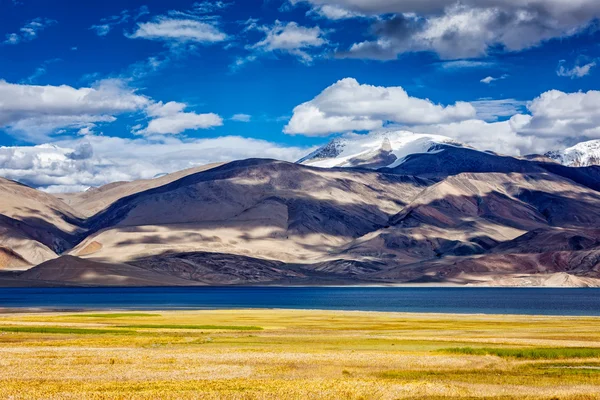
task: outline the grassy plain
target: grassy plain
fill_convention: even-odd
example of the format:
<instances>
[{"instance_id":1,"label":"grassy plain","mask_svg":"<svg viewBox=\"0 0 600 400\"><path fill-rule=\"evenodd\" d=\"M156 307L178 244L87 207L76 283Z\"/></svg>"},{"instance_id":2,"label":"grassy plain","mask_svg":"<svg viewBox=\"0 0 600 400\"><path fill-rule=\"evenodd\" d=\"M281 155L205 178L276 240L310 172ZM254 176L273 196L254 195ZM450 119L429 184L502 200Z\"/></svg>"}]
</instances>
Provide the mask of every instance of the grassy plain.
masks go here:
<instances>
[{"instance_id":1,"label":"grassy plain","mask_svg":"<svg viewBox=\"0 0 600 400\"><path fill-rule=\"evenodd\" d=\"M41 398L51 399L158 398L183 399L454 399L600 399L600 318L415 314L286 310L213 310L207 311L177 311L125 312L0 314L0 398L22 399Z\"/></svg>"}]
</instances>

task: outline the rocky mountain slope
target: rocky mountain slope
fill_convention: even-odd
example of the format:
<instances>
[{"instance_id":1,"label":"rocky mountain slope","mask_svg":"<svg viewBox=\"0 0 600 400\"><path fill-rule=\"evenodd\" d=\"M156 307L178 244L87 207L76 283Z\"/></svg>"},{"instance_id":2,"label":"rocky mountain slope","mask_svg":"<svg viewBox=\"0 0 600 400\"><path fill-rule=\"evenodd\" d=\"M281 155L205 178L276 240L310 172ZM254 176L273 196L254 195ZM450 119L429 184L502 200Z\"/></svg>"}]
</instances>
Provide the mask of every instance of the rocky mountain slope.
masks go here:
<instances>
[{"instance_id":1,"label":"rocky mountain slope","mask_svg":"<svg viewBox=\"0 0 600 400\"><path fill-rule=\"evenodd\" d=\"M124 197L164 185L189 175L207 170L217 166L222 165L222 163L216 163L192 168L165 175L154 179L143 180L139 180L131 182L115 182L96 188L91 188L84 192L76 193L60 193L55 196L84 216L89 217L94 215L106 208L116 201Z\"/></svg>"},{"instance_id":2,"label":"rocky mountain slope","mask_svg":"<svg viewBox=\"0 0 600 400\"><path fill-rule=\"evenodd\" d=\"M296 164L273 160L251 159L187 171L157 180L116 184L80 194L55 197L4 179L0 183L0 285L141 285L390 284L525 285L600 286L600 167L567 167L543 158L525 159L502 156L429 136L409 138L400 135L398 139L382 136L357 154L355 143L328 153L318 152ZM304 165L323 162L346 166L327 168Z\"/></svg>"},{"instance_id":3,"label":"rocky mountain slope","mask_svg":"<svg viewBox=\"0 0 600 400\"><path fill-rule=\"evenodd\" d=\"M82 216L63 202L51 195L36 190L16 182L0 178L0 248L4 249L0 258L0 270L26 266L32 266L57 257L57 255L71 248L77 241L76 236L84 232L80 225L82 221Z\"/></svg>"}]
</instances>

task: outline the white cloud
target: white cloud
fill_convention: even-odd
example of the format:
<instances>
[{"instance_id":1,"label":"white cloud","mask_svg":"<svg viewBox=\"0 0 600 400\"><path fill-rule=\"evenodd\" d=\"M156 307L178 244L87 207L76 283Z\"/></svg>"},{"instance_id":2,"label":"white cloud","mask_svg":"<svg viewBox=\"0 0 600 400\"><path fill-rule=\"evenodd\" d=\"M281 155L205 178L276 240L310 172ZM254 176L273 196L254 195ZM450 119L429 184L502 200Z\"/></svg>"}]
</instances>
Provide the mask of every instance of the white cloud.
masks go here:
<instances>
[{"instance_id":1,"label":"white cloud","mask_svg":"<svg viewBox=\"0 0 600 400\"><path fill-rule=\"evenodd\" d=\"M488 122L481 120L467 120L454 123L419 126L410 127L411 130L416 132L437 134L447 136L481 150L489 150L504 154L515 155L542 154L550 149L556 148L559 144L559 140L539 138L531 135L522 135L518 133L518 118L514 118L510 120L499 122Z\"/></svg>"},{"instance_id":2,"label":"white cloud","mask_svg":"<svg viewBox=\"0 0 600 400\"><path fill-rule=\"evenodd\" d=\"M0 176L7 177L44 190L59 192L84 190L91 186L98 186L114 182L151 178L158 175L213 162L223 162L254 157L271 158L294 161L313 150L309 148L288 147L261 140L232 136L207 139L179 139L172 137L165 137L160 141L152 141L144 138L130 139L102 136L87 136L82 140L71 140L37 146L0 147Z\"/></svg>"},{"instance_id":3,"label":"white cloud","mask_svg":"<svg viewBox=\"0 0 600 400\"><path fill-rule=\"evenodd\" d=\"M47 73L47 69L50 64L62 61L61 59L56 58L54 59L45 60L31 75L24 79L21 83L35 83L38 79L39 78Z\"/></svg>"},{"instance_id":4,"label":"white cloud","mask_svg":"<svg viewBox=\"0 0 600 400\"><path fill-rule=\"evenodd\" d=\"M576 65L571 68L565 67L563 60L559 64L557 71L557 75L563 77L569 77L572 79L581 78L590 74L592 68L596 67L597 63L595 61L588 63L584 65Z\"/></svg>"},{"instance_id":5,"label":"white cloud","mask_svg":"<svg viewBox=\"0 0 600 400\"><path fill-rule=\"evenodd\" d=\"M150 14L150 12L148 6L144 5L141 5L137 10L135 14L134 19L137 20L143 16L146 15Z\"/></svg>"},{"instance_id":6,"label":"white cloud","mask_svg":"<svg viewBox=\"0 0 600 400\"><path fill-rule=\"evenodd\" d=\"M114 121L114 116L122 113L138 111L151 103L149 98L137 94L118 80L102 80L92 87L75 88L66 85L58 86L43 86L9 83L0 79L0 127L27 140L37 141L47 139L48 135L60 128L80 128L96 122L109 122Z\"/></svg>"},{"instance_id":7,"label":"white cloud","mask_svg":"<svg viewBox=\"0 0 600 400\"><path fill-rule=\"evenodd\" d=\"M250 122L251 120L251 115L245 114L236 114L231 117L231 120L239 122Z\"/></svg>"},{"instance_id":8,"label":"white cloud","mask_svg":"<svg viewBox=\"0 0 600 400\"><path fill-rule=\"evenodd\" d=\"M167 15L171 17L183 19L192 19L204 21L219 21L222 15L218 15L228 8L235 4L232 2L218 1L204 1L193 3L190 9L184 10L168 10Z\"/></svg>"},{"instance_id":9,"label":"white cloud","mask_svg":"<svg viewBox=\"0 0 600 400\"><path fill-rule=\"evenodd\" d=\"M313 99L296 107L292 117L283 132L290 134L301 134L311 136L326 135L338 132L369 130L381 128L388 122L404 124L431 124L464 120L474 118L477 110L469 103L461 102L447 106L437 105L426 99L410 97L402 87L380 87L361 84L351 77L339 81L327 88Z\"/></svg>"},{"instance_id":10,"label":"white cloud","mask_svg":"<svg viewBox=\"0 0 600 400\"><path fill-rule=\"evenodd\" d=\"M363 17L363 15L335 5L331 5L325 4L325 5L314 7L308 14L316 15L322 17L332 20L337 20L348 19L352 18Z\"/></svg>"},{"instance_id":11,"label":"white cloud","mask_svg":"<svg viewBox=\"0 0 600 400\"><path fill-rule=\"evenodd\" d=\"M94 30L97 35L100 36L105 36L110 32L111 28L112 27L108 24L104 24L100 25L92 25L90 28L90 30Z\"/></svg>"},{"instance_id":12,"label":"white cloud","mask_svg":"<svg viewBox=\"0 0 600 400\"><path fill-rule=\"evenodd\" d=\"M408 52L429 51L437 53L442 59L453 59L486 56L490 48L503 48L507 51L518 51L535 46L549 39L574 35L587 27L600 17L600 2L593 0L566 1L562 0L427 0L290 0L292 4L308 3L318 12L325 6L360 14L380 17L371 28L377 39L360 42L353 45L348 52L343 52L339 56L387 60L396 58L398 54Z\"/></svg>"},{"instance_id":13,"label":"white cloud","mask_svg":"<svg viewBox=\"0 0 600 400\"><path fill-rule=\"evenodd\" d=\"M0 80L0 127L23 140L37 143L45 141L54 133L62 133L66 130L78 129L79 134L89 134L98 123L107 123L116 121L115 116L128 113L144 112L151 119L145 128L139 127L133 130L138 134L149 135L179 134L187 130L204 129L223 125L223 119L215 113L200 114L193 112L185 112L186 104L177 102L157 102L150 98L136 93L134 89L127 87L122 80L113 79L100 81L91 87L75 88L68 86L42 86L10 83Z\"/></svg>"},{"instance_id":14,"label":"white cloud","mask_svg":"<svg viewBox=\"0 0 600 400\"><path fill-rule=\"evenodd\" d=\"M262 41L248 47L263 52L281 52L290 54L295 56L305 63L312 63L314 55L308 51L320 48L329 43L325 37L326 33L317 26L313 27L304 27L294 22L283 23L277 20L273 26L251 27L247 29L256 29L264 32L266 36Z\"/></svg>"},{"instance_id":15,"label":"white cloud","mask_svg":"<svg viewBox=\"0 0 600 400\"><path fill-rule=\"evenodd\" d=\"M6 35L6 40L2 43L9 45L15 45L22 42L26 42L31 41L37 38L39 32L57 23L57 21L51 19L45 18L35 18L26 24L20 29L18 33L11 33Z\"/></svg>"},{"instance_id":16,"label":"white cloud","mask_svg":"<svg viewBox=\"0 0 600 400\"><path fill-rule=\"evenodd\" d=\"M115 15L101 19L99 24L93 25L88 29L95 31L98 36L106 36L113 28L126 23L132 19L130 11L126 9L122 11L117 15ZM136 20L145 15L149 14L149 10L147 6L144 5L133 11L134 15L133 19Z\"/></svg>"},{"instance_id":17,"label":"white cloud","mask_svg":"<svg viewBox=\"0 0 600 400\"><path fill-rule=\"evenodd\" d=\"M237 57L234 62L230 65L230 70L234 72L239 70L247 64L256 61L258 57L254 54L250 54L250 55L243 57Z\"/></svg>"},{"instance_id":18,"label":"white cloud","mask_svg":"<svg viewBox=\"0 0 600 400\"><path fill-rule=\"evenodd\" d=\"M198 43L208 43L221 42L227 40L227 35L211 24L193 19L183 19L171 18L162 16L155 18L152 22L139 23L136 30L128 37L179 43L193 42Z\"/></svg>"},{"instance_id":19,"label":"white cloud","mask_svg":"<svg viewBox=\"0 0 600 400\"><path fill-rule=\"evenodd\" d=\"M491 67L496 64L493 62L474 60L455 60L453 61L446 61L440 63L441 67L446 70L451 70L471 68L486 68Z\"/></svg>"},{"instance_id":20,"label":"white cloud","mask_svg":"<svg viewBox=\"0 0 600 400\"><path fill-rule=\"evenodd\" d=\"M506 79L508 76L509 75L505 74L498 77L487 76L487 77L480 80L481 83L488 84L488 85L492 83L493 82Z\"/></svg>"},{"instance_id":21,"label":"white cloud","mask_svg":"<svg viewBox=\"0 0 600 400\"><path fill-rule=\"evenodd\" d=\"M214 1L204 1L200 2L195 2L191 8L198 14L204 14L213 13L224 9L232 6L234 2Z\"/></svg>"},{"instance_id":22,"label":"white cloud","mask_svg":"<svg viewBox=\"0 0 600 400\"><path fill-rule=\"evenodd\" d=\"M187 130L205 129L223 125L223 119L218 115L213 113L199 114L192 112L184 112L186 104L175 102L164 103L160 102L150 105L146 110L147 115L152 118L146 128L136 131L137 134L154 135L179 134Z\"/></svg>"},{"instance_id":23,"label":"white cloud","mask_svg":"<svg viewBox=\"0 0 600 400\"><path fill-rule=\"evenodd\" d=\"M483 150L491 150L506 154L521 155L546 152L566 144L571 145L584 140L600 139L600 91L569 93L553 90L547 91L529 102L513 99L482 99L470 102L458 102L450 106L437 105L429 100L411 97L400 87L379 87L359 84L355 79L346 78L325 89L311 101L298 105L284 130L285 133L312 136L327 135L335 133L378 130L384 128L396 127L418 133L432 133L448 136Z\"/></svg>"},{"instance_id":24,"label":"white cloud","mask_svg":"<svg viewBox=\"0 0 600 400\"><path fill-rule=\"evenodd\" d=\"M434 133L446 135L467 143L481 149L490 149L501 153L521 155L535 153L541 153L567 145L572 145L583 140L600 139L600 91L595 91L572 93L566 93L554 90L543 93L527 104L527 109L520 113L516 113L507 121L489 123L482 120L472 120L455 123L412 127L415 131ZM511 107L507 107L503 113L506 117Z\"/></svg>"},{"instance_id":25,"label":"white cloud","mask_svg":"<svg viewBox=\"0 0 600 400\"><path fill-rule=\"evenodd\" d=\"M83 127L76 133L81 136L85 136L94 134L93 130L94 125L91 125Z\"/></svg>"},{"instance_id":26,"label":"white cloud","mask_svg":"<svg viewBox=\"0 0 600 400\"><path fill-rule=\"evenodd\" d=\"M520 130L527 134L531 134L541 137L567 138L571 137L578 138L596 139L600 138L600 91L594 91L571 93L566 93L556 90L552 90L544 93L532 101L528 106L531 116Z\"/></svg>"}]
</instances>

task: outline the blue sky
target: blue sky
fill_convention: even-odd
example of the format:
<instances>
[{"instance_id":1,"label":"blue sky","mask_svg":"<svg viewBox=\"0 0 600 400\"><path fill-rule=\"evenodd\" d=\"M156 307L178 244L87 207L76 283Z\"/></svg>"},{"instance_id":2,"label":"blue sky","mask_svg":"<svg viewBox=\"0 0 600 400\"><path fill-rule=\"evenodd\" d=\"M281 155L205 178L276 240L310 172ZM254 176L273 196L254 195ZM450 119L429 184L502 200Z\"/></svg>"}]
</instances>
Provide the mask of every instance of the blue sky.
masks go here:
<instances>
[{"instance_id":1,"label":"blue sky","mask_svg":"<svg viewBox=\"0 0 600 400\"><path fill-rule=\"evenodd\" d=\"M0 147L0 175L52 191L77 190L119 179L145 178L201 163L247 157L272 157L292 160L342 133L398 129L446 135L477 147L515 155L551 150L600 137L600 121L597 61L600 56L598 21L600 6L596 0L501 0L452 2L437 0L342 0L120 1L0 0Z\"/></svg>"}]
</instances>

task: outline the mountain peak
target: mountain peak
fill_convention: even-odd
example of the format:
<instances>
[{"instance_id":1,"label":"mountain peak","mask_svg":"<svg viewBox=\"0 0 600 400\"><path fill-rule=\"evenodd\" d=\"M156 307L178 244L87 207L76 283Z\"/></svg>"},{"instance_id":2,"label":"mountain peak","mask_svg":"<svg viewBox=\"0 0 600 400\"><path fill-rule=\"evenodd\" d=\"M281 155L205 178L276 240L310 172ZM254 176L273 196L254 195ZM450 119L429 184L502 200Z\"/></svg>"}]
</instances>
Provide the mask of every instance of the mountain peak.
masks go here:
<instances>
[{"instance_id":1,"label":"mountain peak","mask_svg":"<svg viewBox=\"0 0 600 400\"><path fill-rule=\"evenodd\" d=\"M544 155L564 165L574 167L584 167L594 165L600 165L600 140L592 140L590 141L582 142L575 145L564 150L554 151L550 151Z\"/></svg>"},{"instance_id":2,"label":"mountain peak","mask_svg":"<svg viewBox=\"0 0 600 400\"><path fill-rule=\"evenodd\" d=\"M408 155L438 151L440 144L459 146L463 145L448 137L429 134L418 134L406 131L383 131L367 134L348 134L341 137L335 138L325 145L298 161L298 163L312 166L329 168L336 167L359 167L376 169L384 167L393 168L401 164Z\"/></svg>"}]
</instances>

